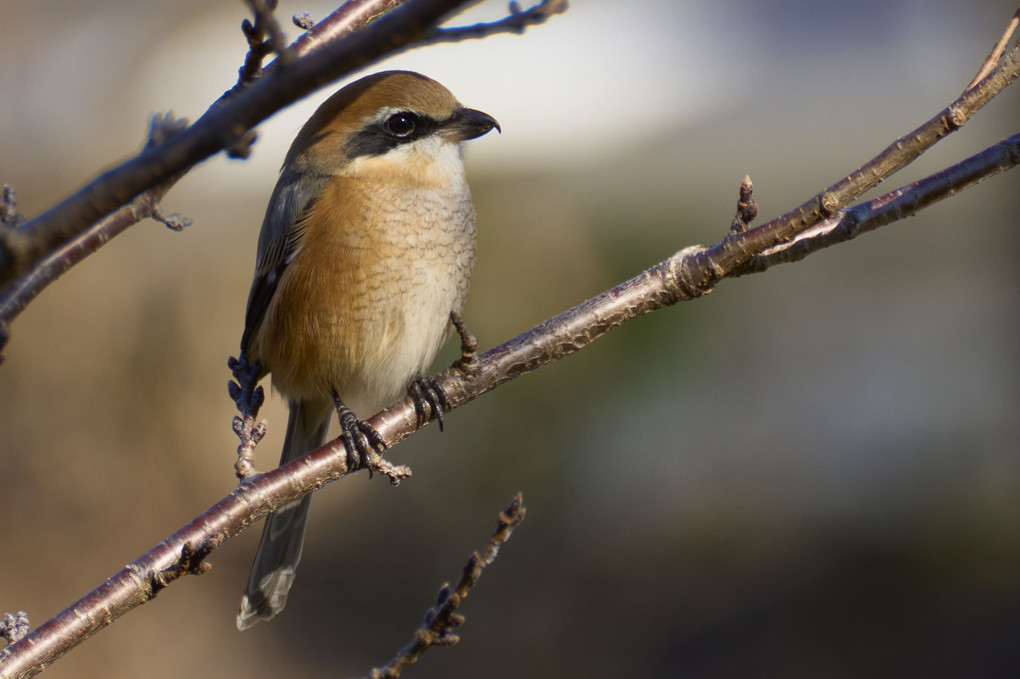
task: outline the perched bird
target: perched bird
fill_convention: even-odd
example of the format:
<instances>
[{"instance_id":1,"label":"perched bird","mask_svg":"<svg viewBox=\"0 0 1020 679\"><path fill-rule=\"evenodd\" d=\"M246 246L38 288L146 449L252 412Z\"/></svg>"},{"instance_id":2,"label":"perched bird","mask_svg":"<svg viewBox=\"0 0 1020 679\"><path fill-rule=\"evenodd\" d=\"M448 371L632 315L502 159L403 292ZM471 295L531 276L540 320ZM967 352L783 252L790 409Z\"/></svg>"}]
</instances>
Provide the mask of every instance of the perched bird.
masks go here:
<instances>
[{"instance_id":1,"label":"perched bird","mask_svg":"<svg viewBox=\"0 0 1020 679\"><path fill-rule=\"evenodd\" d=\"M384 446L374 429L357 417L373 414L408 390L421 400L420 380L451 329L451 313L461 311L468 290L475 252L474 212L462 162L462 143L500 128L496 120L483 112L463 107L444 86L413 71L389 71L368 76L344 87L324 102L299 132L286 157L262 225L254 279L248 300L241 353L271 376L274 388L287 400L290 411L281 465L323 444L333 410L337 412L349 455L364 455ZM243 630L282 611L301 555L310 496L268 516L241 604L236 626ZM440 404L433 398L418 411L441 414Z\"/></svg>"}]
</instances>

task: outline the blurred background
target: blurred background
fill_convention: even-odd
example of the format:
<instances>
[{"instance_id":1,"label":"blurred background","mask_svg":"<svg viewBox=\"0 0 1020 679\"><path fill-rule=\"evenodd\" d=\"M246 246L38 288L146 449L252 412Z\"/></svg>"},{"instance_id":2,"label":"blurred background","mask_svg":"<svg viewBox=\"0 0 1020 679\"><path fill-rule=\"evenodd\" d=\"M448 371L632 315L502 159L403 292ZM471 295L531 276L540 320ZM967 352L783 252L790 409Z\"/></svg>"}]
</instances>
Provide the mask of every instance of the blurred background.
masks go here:
<instances>
[{"instance_id":1,"label":"blurred background","mask_svg":"<svg viewBox=\"0 0 1020 679\"><path fill-rule=\"evenodd\" d=\"M465 603L461 645L428 653L407 677L657 677L1015 677L1020 669L1020 504L1017 246L1020 175L1012 171L908 220L764 275L725 282L708 297L629 323L575 356L504 386L391 451L415 473L397 489L361 473L318 492L300 576L282 616L241 635L233 620L259 531L250 530L215 553L212 572L177 584L51 667L47 677L343 677L364 675L408 641L443 581L456 579L469 553L483 545L501 508L521 490L528 517ZM575 0L570 12L526 33L416 51L373 67L420 69L448 86L464 103L497 116L505 132L472 142L467 163L478 214L480 256L465 318L486 349L696 243L713 243L725 235L745 172L753 178L762 222L802 202L941 110L964 88L1017 7L1006 0L761 1ZM167 196L162 208L195 220L182 234L151 221L138 224L47 289L15 322L0 375L0 512L4 520L0 611L27 610L38 625L235 488L226 359L236 352L261 218L287 145L329 88L263 124L249 162L215 158L194 170ZM15 186L23 213L36 215L141 146L149 115L168 108L193 120L234 81L245 52L242 2L0 0L0 181ZM1015 86L883 189L926 175L1015 133L1020 92ZM271 433L257 451L260 468L275 466L287 415L274 396L263 411ZM303 10L320 19L336 5L325 0L281 1L281 18ZM506 8L496 1L478 6L464 21L496 19ZM436 370L456 356L448 346Z\"/></svg>"}]
</instances>

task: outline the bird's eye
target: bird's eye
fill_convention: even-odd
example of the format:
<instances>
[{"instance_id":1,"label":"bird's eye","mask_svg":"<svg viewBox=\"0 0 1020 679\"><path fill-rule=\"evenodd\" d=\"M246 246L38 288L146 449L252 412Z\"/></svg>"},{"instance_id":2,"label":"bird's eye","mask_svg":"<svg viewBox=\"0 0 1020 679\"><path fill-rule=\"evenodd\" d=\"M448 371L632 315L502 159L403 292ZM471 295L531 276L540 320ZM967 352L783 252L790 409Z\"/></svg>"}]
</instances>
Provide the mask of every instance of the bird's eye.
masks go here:
<instances>
[{"instance_id":1,"label":"bird's eye","mask_svg":"<svg viewBox=\"0 0 1020 679\"><path fill-rule=\"evenodd\" d=\"M400 112L392 115L385 120L384 125L387 132L397 137L406 137L410 135L415 131L418 121L417 116L409 112Z\"/></svg>"}]
</instances>

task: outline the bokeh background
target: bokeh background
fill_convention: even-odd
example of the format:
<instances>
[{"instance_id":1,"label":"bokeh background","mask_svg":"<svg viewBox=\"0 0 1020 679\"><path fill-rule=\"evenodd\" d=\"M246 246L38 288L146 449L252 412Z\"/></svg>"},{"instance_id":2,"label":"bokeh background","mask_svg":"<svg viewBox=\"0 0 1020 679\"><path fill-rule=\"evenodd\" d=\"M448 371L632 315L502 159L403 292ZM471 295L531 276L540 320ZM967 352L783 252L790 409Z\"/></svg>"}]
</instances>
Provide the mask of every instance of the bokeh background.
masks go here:
<instances>
[{"instance_id":1,"label":"bokeh background","mask_svg":"<svg viewBox=\"0 0 1020 679\"><path fill-rule=\"evenodd\" d=\"M363 675L406 642L443 581L455 578L515 492L523 492L529 516L466 603L462 644L427 654L408 677L652 677L1016 677L1020 669L1020 493L1017 286L1019 176L1013 171L908 220L764 275L724 283L709 297L627 324L579 354L501 388L450 416L445 435L431 428L391 452L415 474L397 489L360 473L317 494L302 570L283 616L240 635L233 619L259 530L241 535L212 556L212 572L175 585L53 666L49 677L338 677ZM694 243L715 243L727 229L743 174L752 175L763 220L800 203L936 113L963 89L1016 7L1005 0L722 1L575 0L569 13L525 34L415 51L384 64L426 72L502 122L504 133L473 142L467 164L479 217L479 261L466 319L486 349ZM235 486L226 358L236 351L262 214L286 147L327 89L264 124L249 162L213 159L184 178L162 205L195 221L183 234L149 221L133 227L48 289L16 320L0 374L0 513L3 517L0 610L26 609L38 625L230 491ZM0 34L0 180L16 187L22 211L33 216L139 147L150 114L168 109L192 119L233 82L244 55L241 2L1 0ZM1014 87L885 188L920 177L1015 133L1020 92ZM276 461L287 415L277 397L264 410L271 434L257 452L263 469ZM282 0L280 14L327 14L331 2ZM498 18L505 6L495 1L476 8L467 20Z\"/></svg>"}]
</instances>

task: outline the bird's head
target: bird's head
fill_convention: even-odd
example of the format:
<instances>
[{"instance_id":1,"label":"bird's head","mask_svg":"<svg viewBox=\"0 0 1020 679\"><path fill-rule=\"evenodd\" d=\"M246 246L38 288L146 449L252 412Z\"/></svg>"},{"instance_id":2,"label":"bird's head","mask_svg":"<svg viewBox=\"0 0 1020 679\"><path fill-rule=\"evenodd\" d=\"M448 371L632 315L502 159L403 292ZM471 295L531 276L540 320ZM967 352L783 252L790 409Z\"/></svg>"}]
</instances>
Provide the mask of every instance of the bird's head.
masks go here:
<instances>
[{"instance_id":1,"label":"bird's head","mask_svg":"<svg viewBox=\"0 0 1020 679\"><path fill-rule=\"evenodd\" d=\"M463 107L450 91L437 82L417 73L406 71L387 71L364 77L344 87L324 102L301 130L289 151L285 164L297 171L328 175L376 174L380 173L400 175L408 173L420 180L431 176L440 181L450 173L461 173L461 143L500 128L498 122L486 113Z\"/></svg>"}]
</instances>

